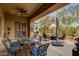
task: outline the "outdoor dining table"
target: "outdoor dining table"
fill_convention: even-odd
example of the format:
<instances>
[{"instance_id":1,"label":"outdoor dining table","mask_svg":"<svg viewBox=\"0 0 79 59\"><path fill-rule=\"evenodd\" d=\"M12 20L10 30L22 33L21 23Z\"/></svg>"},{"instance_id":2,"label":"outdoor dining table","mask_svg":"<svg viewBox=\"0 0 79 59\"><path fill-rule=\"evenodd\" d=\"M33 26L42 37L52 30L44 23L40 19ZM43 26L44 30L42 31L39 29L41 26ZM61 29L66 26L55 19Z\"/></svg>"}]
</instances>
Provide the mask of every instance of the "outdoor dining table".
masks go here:
<instances>
[{"instance_id":1,"label":"outdoor dining table","mask_svg":"<svg viewBox=\"0 0 79 59\"><path fill-rule=\"evenodd\" d=\"M34 46L36 45L32 42L34 41L28 41L30 42L27 41L23 41L25 42L21 42L22 46L22 48L19 54L16 55L25 56L31 56L31 52L32 48L36 47Z\"/></svg>"},{"instance_id":2,"label":"outdoor dining table","mask_svg":"<svg viewBox=\"0 0 79 59\"><path fill-rule=\"evenodd\" d=\"M39 46L40 45L38 45L34 43L40 41L38 39L34 39L33 37L33 39L29 38L28 40L26 39L23 40L25 41L20 40L19 42L21 43L22 47L22 48L19 54L17 55L24 56L31 56L32 52L31 54L32 49Z\"/></svg>"}]
</instances>

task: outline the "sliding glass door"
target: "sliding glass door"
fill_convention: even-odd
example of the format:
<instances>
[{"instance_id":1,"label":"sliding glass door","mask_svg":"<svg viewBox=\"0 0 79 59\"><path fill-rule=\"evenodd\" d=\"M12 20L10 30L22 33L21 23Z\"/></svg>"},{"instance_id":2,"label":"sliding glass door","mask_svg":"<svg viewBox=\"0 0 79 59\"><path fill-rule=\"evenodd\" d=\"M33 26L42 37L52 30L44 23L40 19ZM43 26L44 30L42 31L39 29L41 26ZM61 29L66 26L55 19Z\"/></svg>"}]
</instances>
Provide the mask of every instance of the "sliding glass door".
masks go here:
<instances>
[{"instance_id":1,"label":"sliding glass door","mask_svg":"<svg viewBox=\"0 0 79 59\"><path fill-rule=\"evenodd\" d=\"M26 37L26 23L15 22L15 37Z\"/></svg>"},{"instance_id":2,"label":"sliding glass door","mask_svg":"<svg viewBox=\"0 0 79 59\"><path fill-rule=\"evenodd\" d=\"M20 25L21 26L19 22L16 22L15 25L15 37L20 37L20 31L21 33L20 29Z\"/></svg>"}]
</instances>

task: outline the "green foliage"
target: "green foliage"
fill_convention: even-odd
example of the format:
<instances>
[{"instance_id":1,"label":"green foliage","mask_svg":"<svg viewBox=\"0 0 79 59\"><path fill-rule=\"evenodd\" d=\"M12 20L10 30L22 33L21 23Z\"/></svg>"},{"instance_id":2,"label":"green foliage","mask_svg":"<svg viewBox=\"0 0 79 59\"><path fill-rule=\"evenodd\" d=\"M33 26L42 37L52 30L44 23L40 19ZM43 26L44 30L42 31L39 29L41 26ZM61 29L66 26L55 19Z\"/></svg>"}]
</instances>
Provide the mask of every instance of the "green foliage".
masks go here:
<instances>
[{"instance_id":1,"label":"green foliage","mask_svg":"<svg viewBox=\"0 0 79 59\"><path fill-rule=\"evenodd\" d=\"M72 35L71 36L77 33L77 29L76 28L71 26L67 28L63 26L59 26L59 34L62 35L66 35L64 34L68 35Z\"/></svg>"},{"instance_id":2,"label":"green foliage","mask_svg":"<svg viewBox=\"0 0 79 59\"><path fill-rule=\"evenodd\" d=\"M41 33L47 33L47 34L51 33L51 30L49 28L50 25L55 21L54 18L47 17L43 19L38 23L41 23L40 28L38 28L39 26L36 27L36 31L37 30ZM36 23L36 25L37 25L37 24Z\"/></svg>"},{"instance_id":3,"label":"green foliage","mask_svg":"<svg viewBox=\"0 0 79 59\"><path fill-rule=\"evenodd\" d=\"M67 28L63 26L59 26L59 34L61 35L65 35L66 33L65 28Z\"/></svg>"},{"instance_id":4,"label":"green foliage","mask_svg":"<svg viewBox=\"0 0 79 59\"><path fill-rule=\"evenodd\" d=\"M76 33L77 33L77 29L75 27L71 26L71 25L75 23L79 24L79 8L75 9L75 11L73 12L68 11L67 8L65 8L61 11L58 11L57 16L58 16L58 20L62 23L59 25L59 34L72 35ZM55 18L47 16L48 17L43 18L39 23L41 23L40 27L38 26L36 26L36 30L37 30L41 33L46 33L51 34L55 32L53 31L57 29L52 28L52 29L48 27L51 25L51 24L56 22L55 19ZM75 15L76 15L76 16L75 17Z\"/></svg>"},{"instance_id":5,"label":"green foliage","mask_svg":"<svg viewBox=\"0 0 79 59\"><path fill-rule=\"evenodd\" d=\"M68 32L67 31L68 35L73 35L77 33L77 29L74 27L69 27Z\"/></svg>"}]
</instances>

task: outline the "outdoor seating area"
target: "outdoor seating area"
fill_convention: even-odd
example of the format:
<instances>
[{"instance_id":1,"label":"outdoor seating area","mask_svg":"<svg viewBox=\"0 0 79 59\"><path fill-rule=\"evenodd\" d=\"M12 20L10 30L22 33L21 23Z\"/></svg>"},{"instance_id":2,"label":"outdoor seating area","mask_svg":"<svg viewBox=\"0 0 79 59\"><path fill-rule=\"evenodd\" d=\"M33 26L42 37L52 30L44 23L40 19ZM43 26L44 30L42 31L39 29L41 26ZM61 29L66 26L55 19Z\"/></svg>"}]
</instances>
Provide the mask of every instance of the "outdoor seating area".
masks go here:
<instances>
[{"instance_id":1,"label":"outdoor seating area","mask_svg":"<svg viewBox=\"0 0 79 59\"><path fill-rule=\"evenodd\" d=\"M41 3L27 3L29 4L25 3L21 4L22 3L13 3L15 4L11 3L12 4L2 3L4 4L0 4L0 47L1 45L0 50L0 55L7 56L69 56L67 55L72 56L79 56L79 25L79 15L77 14L79 14L78 10L79 12L79 7L77 6L79 6L78 2L77 4L71 3L72 4L66 3L45 3L47 4Z\"/></svg>"},{"instance_id":2,"label":"outdoor seating area","mask_svg":"<svg viewBox=\"0 0 79 59\"><path fill-rule=\"evenodd\" d=\"M10 40L9 41L7 40L7 42L8 44L5 45L5 43L3 43L6 49L7 53L6 56L49 56L49 55L51 56L53 55L56 56L59 55L59 56L69 55L70 56L72 55L72 49L73 49L73 47L76 47L73 44L71 44L73 41L70 44L69 41L67 42L65 40L60 40L61 43L65 46L54 46L54 45L52 45L52 42L55 42L55 40L49 40L49 41L45 41L43 40L41 41L41 44L38 45L38 44L35 44L35 42L32 40L31 41L27 41L27 40L22 41L23 39L22 40L20 39L19 40L17 39L17 40L14 40L11 42ZM64 52L66 48L68 48L69 47L69 49L66 50L66 52ZM3 42L6 40L3 40ZM8 47L5 46L8 45ZM58 52L59 50L60 52ZM51 52L51 51L53 51ZM68 53L69 52L69 54ZM21 40L21 41L20 40ZM75 42L74 42L75 43Z\"/></svg>"},{"instance_id":3,"label":"outdoor seating area","mask_svg":"<svg viewBox=\"0 0 79 59\"><path fill-rule=\"evenodd\" d=\"M44 56L47 55L47 50L50 43L45 43L45 44L39 44L39 42L38 41L37 42L26 38L25 39L19 39L19 38L16 38L16 40L10 40L10 39L2 40L2 42L3 42L4 46L5 46L7 53L7 55L9 55L9 56L22 56L23 55L23 56ZM30 41L29 40L30 40ZM38 43L38 44L37 44ZM39 45L38 44L39 44ZM38 46L38 47L37 47Z\"/></svg>"}]
</instances>

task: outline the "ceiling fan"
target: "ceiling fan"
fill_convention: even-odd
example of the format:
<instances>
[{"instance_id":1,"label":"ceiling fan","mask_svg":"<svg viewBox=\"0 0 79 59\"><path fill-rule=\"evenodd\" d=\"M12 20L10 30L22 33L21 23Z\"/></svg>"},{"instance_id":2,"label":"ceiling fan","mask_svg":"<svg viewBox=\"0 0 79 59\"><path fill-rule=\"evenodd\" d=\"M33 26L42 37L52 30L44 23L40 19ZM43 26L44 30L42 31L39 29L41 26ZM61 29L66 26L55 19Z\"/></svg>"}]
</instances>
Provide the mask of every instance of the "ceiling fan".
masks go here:
<instances>
[{"instance_id":1,"label":"ceiling fan","mask_svg":"<svg viewBox=\"0 0 79 59\"><path fill-rule=\"evenodd\" d=\"M19 13L21 13L21 15L27 15L28 13L27 14L28 11L22 8L16 8Z\"/></svg>"}]
</instances>

